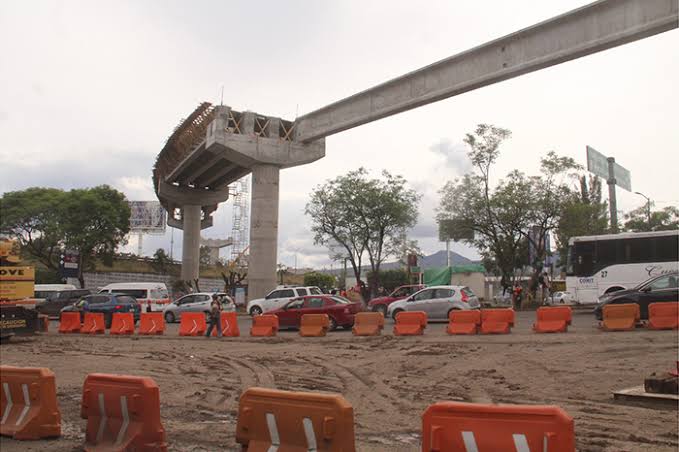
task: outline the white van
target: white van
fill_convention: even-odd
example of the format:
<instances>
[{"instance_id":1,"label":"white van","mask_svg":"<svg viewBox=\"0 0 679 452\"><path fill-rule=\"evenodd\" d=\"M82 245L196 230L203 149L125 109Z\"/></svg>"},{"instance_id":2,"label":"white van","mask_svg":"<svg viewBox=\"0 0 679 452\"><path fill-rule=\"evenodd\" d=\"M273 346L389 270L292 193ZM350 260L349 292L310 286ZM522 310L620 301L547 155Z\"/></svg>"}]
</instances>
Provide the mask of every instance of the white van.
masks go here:
<instances>
[{"instance_id":1,"label":"white van","mask_svg":"<svg viewBox=\"0 0 679 452\"><path fill-rule=\"evenodd\" d=\"M149 305L153 312L162 311L171 301L165 284L156 282L133 282L131 283L116 283L110 284L100 289L98 293L117 293L129 295L135 297L142 307L142 311L146 311Z\"/></svg>"}]
</instances>

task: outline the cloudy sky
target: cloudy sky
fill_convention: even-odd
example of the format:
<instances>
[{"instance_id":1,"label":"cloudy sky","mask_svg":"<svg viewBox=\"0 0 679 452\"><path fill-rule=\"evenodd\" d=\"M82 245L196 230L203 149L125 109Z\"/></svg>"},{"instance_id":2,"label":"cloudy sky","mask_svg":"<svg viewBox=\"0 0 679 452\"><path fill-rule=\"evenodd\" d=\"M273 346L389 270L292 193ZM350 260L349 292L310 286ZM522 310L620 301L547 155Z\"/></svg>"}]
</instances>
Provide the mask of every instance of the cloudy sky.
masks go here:
<instances>
[{"instance_id":1,"label":"cloudy sky","mask_svg":"<svg viewBox=\"0 0 679 452\"><path fill-rule=\"evenodd\" d=\"M68 188L109 184L124 192L130 200L154 200L150 172L155 157L175 125L202 101L218 103L223 85L226 106L291 119L374 85L587 3L581 0L486 0L470 2L342 1L229 2L223 1L33 1L7 0L0 3L0 193L35 186ZM679 204L679 122L676 107L679 103L679 31L674 31L478 90L329 137L326 142L326 158L310 165L284 170L281 175L279 261L288 265L309 266L329 265L327 251L314 245L303 210L313 186L359 166L401 174L423 195L419 222L411 233L427 254L443 248L436 238L435 211L441 186L470 168L462 138L481 121L511 129L514 137L504 145L495 173L498 178L517 167L530 174L537 170L539 156L552 149L584 163L587 143L631 170L633 189L651 197L658 207ZM215 226L202 232L206 237L229 237L232 209L229 201L217 210ZM643 197L618 189L618 209L626 211L644 204ZM144 252L149 255L158 247L170 248L170 229L163 237L145 237ZM174 256L181 256L181 233L174 233ZM476 252L458 243L452 249L473 258Z\"/></svg>"}]
</instances>

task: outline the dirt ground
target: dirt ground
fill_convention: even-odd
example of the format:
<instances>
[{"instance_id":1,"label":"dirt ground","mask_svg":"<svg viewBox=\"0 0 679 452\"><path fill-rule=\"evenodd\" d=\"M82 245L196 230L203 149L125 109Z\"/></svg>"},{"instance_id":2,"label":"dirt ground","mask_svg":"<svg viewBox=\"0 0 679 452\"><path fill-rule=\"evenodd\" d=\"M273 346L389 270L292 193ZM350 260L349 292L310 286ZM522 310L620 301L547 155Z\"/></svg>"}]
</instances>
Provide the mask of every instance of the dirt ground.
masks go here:
<instances>
[{"instance_id":1,"label":"dirt ground","mask_svg":"<svg viewBox=\"0 0 679 452\"><path fill-rule=\"evenodd\" d=\"M82 450L85 421L78 417L82 386L86 374L96 372L151 376L160 387L162 417L171 451L239 450L234 438L239 396L247 387L258 386L301 391L325 391L342 394L354 407L357 451L418 451L420 446L421 415L428 405L442 400L558 405L574 418L578 451L677 451L679 446L677 410L624 405L612 400L612 391L643 384L643 379L653 371L668 370L679 357L678 332L639 330L621 333L598 332L591 314L577 314L568 334L541 335L530 332L535 312L520 312L512 335L463 337L447 337L444 324L430 324L423 337L393 337L389 321L381 337L358 338L345 331L332 332L326 338L300 338L296 332L281 332L277 338L248 338L248 319L240 319L242 337L217 340L178 337L173 324L163 337L116 337L55 334L56 324L52 323L50 334L0 346L2 365L49 367L56 373L63 437L50 441L19 442L4 438L0 441L2 452Z\"/></svg>"}]
</instances>

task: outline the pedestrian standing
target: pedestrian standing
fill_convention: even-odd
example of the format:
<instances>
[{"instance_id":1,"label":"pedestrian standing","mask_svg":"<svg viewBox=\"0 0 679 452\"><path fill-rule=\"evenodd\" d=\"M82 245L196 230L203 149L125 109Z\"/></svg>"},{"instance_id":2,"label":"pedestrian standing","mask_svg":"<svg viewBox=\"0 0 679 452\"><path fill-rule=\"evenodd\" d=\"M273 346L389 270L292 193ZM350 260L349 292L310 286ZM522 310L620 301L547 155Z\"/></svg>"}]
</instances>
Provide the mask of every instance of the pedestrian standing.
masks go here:
<instances>
[{"instance_id":1,"label":"pedestrian standing","mask_svg":"<svg viewBox=\"0 0 679 452\"><path fill-rule=\"evenodd\" d=\"M221 315L222 307L217 294L213 294L212 299L210 313L210 325L207 330L206 337L209 338L212 332L215 327L217 328L217 336L222 338Z\"/></svg>"}]
</instances>

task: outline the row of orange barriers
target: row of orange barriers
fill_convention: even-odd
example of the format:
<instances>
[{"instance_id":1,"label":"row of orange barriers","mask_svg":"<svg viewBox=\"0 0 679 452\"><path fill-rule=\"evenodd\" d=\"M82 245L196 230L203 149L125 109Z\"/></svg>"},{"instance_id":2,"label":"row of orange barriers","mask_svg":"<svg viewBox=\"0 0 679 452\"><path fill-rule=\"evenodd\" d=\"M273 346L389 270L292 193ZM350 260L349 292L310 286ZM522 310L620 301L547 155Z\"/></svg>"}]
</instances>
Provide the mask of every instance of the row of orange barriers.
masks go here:
<instances>
[{"instance_id":1,"label":"row of orange barriers","mask_svg":"<svg viewBox=\"0 0 679 452\"><path fill-rule=\"evenodd\" d=\"M574 420L558 406L534 406L477 404L453 402L438 402L428 407L422 416L422 450L442 452L489 450L548 450L552 452L575 452ZM249 452L277 450L299 450L355 452L353 408L340 394L293 392L261 388L248 388L240 398L236 431L236 442ZM89 374L84 381L81 405L81 417L87 420L84 450L119 452L133 450L155 452L167 452L166 434L161 421L159 388L152 378L103 374ZM54 374L49 369L0 366L0 380L4 389L0 409L3 413L0 434L20 440L56 437L61 436L61 419L56 397Z\"/></svg>"},{"instance_id":2,"label":"row of orange barriers","mask_svg":"<svg viewBox=\"0 0 679 452\"><path fill-rule=\"evenodd\" d=\"M626 304L614 304L604 305L602 309L602 320L600 325L603 331L627 331L635 329L640 322L640 309L638 304L634 303L628 303ZM648 307L648 321L646 325L648 328L656 330L670 330L679 328L679 302L662 302L658 303L651 303Z\"/></svg>"}]
</instances>

